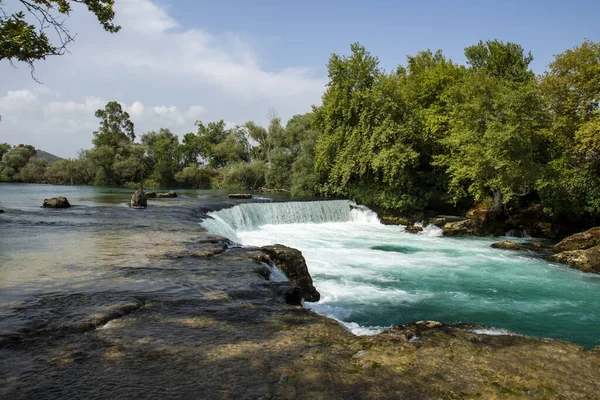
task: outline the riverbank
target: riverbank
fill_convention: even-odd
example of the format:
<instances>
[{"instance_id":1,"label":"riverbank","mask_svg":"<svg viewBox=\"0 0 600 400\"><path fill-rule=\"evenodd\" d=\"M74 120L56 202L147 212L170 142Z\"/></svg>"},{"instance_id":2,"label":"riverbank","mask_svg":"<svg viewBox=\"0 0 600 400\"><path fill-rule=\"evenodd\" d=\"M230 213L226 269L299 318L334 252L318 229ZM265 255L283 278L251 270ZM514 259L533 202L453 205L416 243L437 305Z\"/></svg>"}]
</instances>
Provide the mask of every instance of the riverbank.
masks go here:
<instances>
[{"instance_id":1,"label":"riverbank","mask_svg":"<svg viewBox=\"0 0 600 400\"><path fill-rule=\"evenodd\" d=\"M557 340L534 339L492 330L493 335L475 333L476 326L449 327L436 323L411 324L391 329L374 336L354 336L335 321L284 301L291 284L265 278L260 249L234 247L192 223L198 212L183 206L185 199L169 199L146 210L75 206L69 210L13 211L3 214L0 224L4 245L20 246L46 243L47 247L12 263L29 263L52 272L41 256L62 252L49 262L59 266L69 285L45 289L23 301L13 299L13 306L2 314L0 349L0 398L62 398L66 397L111 398L115 397L249 399L272 398L398 398L543 397L593 398L600 390L597 374L600 364L600 352ZM65 244L78 245L81 254L64 255ZM83 237L94 242L84 246ZM14 239L5 241L9 230ZM78 276L76 285L71 274Z\"/></svg>"}]
</instances>

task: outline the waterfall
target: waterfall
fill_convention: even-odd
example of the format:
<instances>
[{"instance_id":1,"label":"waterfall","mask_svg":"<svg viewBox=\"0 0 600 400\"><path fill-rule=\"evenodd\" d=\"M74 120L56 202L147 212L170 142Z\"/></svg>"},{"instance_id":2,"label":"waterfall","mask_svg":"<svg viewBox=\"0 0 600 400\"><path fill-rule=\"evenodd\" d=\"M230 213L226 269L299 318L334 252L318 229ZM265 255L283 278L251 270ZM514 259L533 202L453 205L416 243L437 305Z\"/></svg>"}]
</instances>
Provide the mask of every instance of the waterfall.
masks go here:
<instances>
[{"instance_id":1,"label":"waterfall","mask_svg":"<svg viewBox=\"0 0 600 400\"><path fill-rule=\"evenodd\" d=\"M200 224L211 232L227 237L233 241L237 240L237 232L257 230L261 225L303 224L310 223L314 224L332 222L349 222L380 223L376 213L365 207L346 200L332 200L330 201L288 202L260 203L247 203L238 205L234 207L208 213L206 219Z\"/></svg>"}]
</instances>

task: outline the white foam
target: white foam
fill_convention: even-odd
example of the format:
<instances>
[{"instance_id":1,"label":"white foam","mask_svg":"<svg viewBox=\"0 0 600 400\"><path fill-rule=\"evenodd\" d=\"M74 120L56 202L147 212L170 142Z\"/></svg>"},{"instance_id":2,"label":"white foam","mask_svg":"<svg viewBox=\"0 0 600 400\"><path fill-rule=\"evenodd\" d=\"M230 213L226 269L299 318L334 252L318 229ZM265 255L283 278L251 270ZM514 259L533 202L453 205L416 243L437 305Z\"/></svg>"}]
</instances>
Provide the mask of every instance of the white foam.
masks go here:
<instances>
[{"instance_id":1,"label":"white foam","mask_svg":"<svg viewBox=\"0 0 600 400\"><path fill-rule=\"evenodd\" d=\"M516 334L508 330L500 328L479 328L477 329L473 329L472 332L479 334L494 336L510 335L514 335Z\"/></svg>"},{"instance_id":2,"label":"white foam","mask_svg":"<svg viewBox=\"0 0 600 400\"><path fill-rule=\"evenodd\" d=\"M346 322L338 320L341 324L343 326L348 330L354 334L358 336L370 336L375 335L379 333L388 328L384 327L364 327L354 322Z\"/></svg>"},{"instance_id":3,"label":"white foam","mask_svg":"<svg viewBox=\"0 0 600 400\"><path fill-rule=\"evenodd\" d=\"M439 237L443 236L443 230L435 225L431 224L425 227L424 227L423 231L418 234L421 234L430 237Z\"/></svg>"}]
</instances>

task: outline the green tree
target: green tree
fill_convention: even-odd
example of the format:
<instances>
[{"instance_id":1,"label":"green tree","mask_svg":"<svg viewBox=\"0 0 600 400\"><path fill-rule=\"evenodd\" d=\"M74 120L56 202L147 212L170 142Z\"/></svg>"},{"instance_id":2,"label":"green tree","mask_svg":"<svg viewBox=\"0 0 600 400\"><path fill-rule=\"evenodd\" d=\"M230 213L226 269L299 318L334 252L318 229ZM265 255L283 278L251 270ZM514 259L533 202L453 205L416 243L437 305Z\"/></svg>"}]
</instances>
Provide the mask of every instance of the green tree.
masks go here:
<instances>
[{"instance_id":1,"label":"green tree","mask_svg":"<svg viewBox=\"0 0 600 400\"><path fill-rule=\"evenodd\" d=\"M34 62L53 55L61 55L65 53L67 45L74 40L75 36L70 33L65 23L66 19L70 14L74 4L82 4L95 15L98 21L106 31L114 33L120 31L120 26L113 25L114 13L113 6L115 0L24 0L12 1L14 13L8 14L4 9L4 0L0 0L0 60L7 60L11 62L25 62L33 69ZM53 34L49 37L44 31L50 28ZM50 37L55 39L53 43Z\"/></svg>"},{"instance_id":2,"label":"green tree","mask_svg":"<svg viewBox=\"0 0 600 400\"><path fill-rule=\"evenodd\" d=\"M46 160L42 159L30 158L28 162L21 168L17 175L16 179L22 182L35 183L40 183L44 181L44 177L48 164Z\"/></svg>"},{"instance_id":3,"label":"green tree","mask_svg":"<svg viewBox=\"0 0 600 400\"><path fill-rule=\"evenodd\" d=\"M3 154L2 159L0 162L0 181L10 181L18 179L18 173L36 153L34 146L20 144L12 148Z\"/></svg>"},{"instance_id":4,"label":"green tree","mask_svg":"<svg viewBox=\"0 0 600 400\"><path fill-rule=\"evenodd\" d=\"M240 162L246 162L250 160L249 145L245 131L240 127L237 127L227 130L227 135L222 142L218 143L212 147L209 165L215 168L223 167L228 164Z\"/></svg>"},{"instance_id":5,"label":"green tree","mask_svg":"<svg viewBox=\"0 0 600 400\"><path fill-rule=\"evenodd\" d=\"M540 86L545 99L549 107L551 126L546 139L551 143L551 159L547 173L540 184L540 193L545 210L550 214L558 217L583 219L592 216L600 219L600 43L585 40L581 45L557 55L542 78Z\"/></svg>"},{"instance_id":6,"label":"green tree","mask_svg":"<svg viewBox=\"0 0 600 400\"><path fill-rule=\"evenodd\" d=\"M323 193L346 195L373 206L402 211L420 210L424 208L432 192L443 179L437 179L443 174L431 164L431 159L440 151L438 141L446 131L446 103L443 99L444 92L461 76L461 70L439 52L434 54L428 51L409 58L408 69L401 67L389 74L379 70L377 59L359 45L354 43L350 57L333 55L328 63L329 81L321 107L315 109L315 127L322 132L316 147L315 166Z\"/></svg>"},{"instance_id":7,"label":"green tree","mask_svg":"<svg viewBox=\"0 0 600 400\"><path fill-rule=\"evenodd\" d=\"M220 185L222 188L241 189L257 189L265 185L265 177L268 167L263 161L255 161L251 162L241 162L228 165L221 170Z\"/></svg>"},{"instance_id":8,"label":"green tree","mask_svg":"<svg viewBox=\"0 0 600 400\"><path fill-rule=\"evenodd\" d=\"M2 159L3 155L9 151L12 147L7 143L0 143L0 162Z\"/></svg>"},{"instance_id":9,"label":"green tree","mask_svg":"<svg viewBox=\"0 0 600 400\"><path fill-rule=\"evenodd\" d=\"M117 184L113 164L115 159L116 151L114 148L106 145L101 145L88 150L83 150L80 154L80 159L84 162L86 171L90 178L91 183L95 185L113 185Z\"/></svg>"},{"instance_id":10,"label":"green tree","mask_svg":"<svg viewBox=\"0 0 600 400\"><path fill-rule=\"evenodd\" d=\"M141 139L142 143L146 146L147 154L151 161L150 163L152 170L151 178L161 186L165 187L173 184L175 180L175 174L179 171L180 161L180 150L178 137L172 133L169 129L162 128L157 132L152 131L143 135Z\"/></svg>"},{"instance_id":11,"label":"green tree","mask_svg":"<svg viewBox=\"0 0 600 400\"><path fill-rule=\"evenodd\" d=\"M80 159L73 159L69 158L67 159L63 159L55 162L49 167L45 173L45 178L49 183L58 184L85 184L89 183L89 177L87 173L85 163Z\"/></svg>"},{"instance_id":12,"label":"green tree","mask_svg":"<svg viewBox=\"0 0 600 400\"><path fill-rule=\"evenodd\" d=\"M101 120L99 128L94 134L93 144L96 146L108 146L114 149L125 145L129 142L133 142L135 138L134 125L130 118L129 114L123 110L121 105L115 101L108 102L104 109L96 111L95 116Z\"/></svg>"},{"instance_id":13,"label":"green tree","mask_svg":"<svg viewBox=\"0 0 600 400\"><path fill-rule=\"evenodd\" d=\"M547 160L545 156L543 131L545 127L544 108L534 75L527 67L532 59L531 55L525 55L521 47L511 43L504 43L494 40L466 48L465 54L471 67L463 82L449 93L452 109L449 121L449 135L440 141L447 147L447 153L435 157L438 165L446 166L450 181L450 188L456 200L467 194L480 201L493 195L492 210L498 213L502 212L502 207L515 197L529 194L534 188L543 171Z\"/></svg>"},{"instance_id":14,"label":"green tree","mask_svg":"<svg viewBox=\"0 0 600 400\"><path fill-rule=\"evenodd\" d=\"M213 175L214 171L207 168L200 167L198 164L193 163L184 168L179 172L175 175L175 180L186 187L202 189L210 189L212 186L212 182L211 175Z\"/></svg>"}]
</instances>

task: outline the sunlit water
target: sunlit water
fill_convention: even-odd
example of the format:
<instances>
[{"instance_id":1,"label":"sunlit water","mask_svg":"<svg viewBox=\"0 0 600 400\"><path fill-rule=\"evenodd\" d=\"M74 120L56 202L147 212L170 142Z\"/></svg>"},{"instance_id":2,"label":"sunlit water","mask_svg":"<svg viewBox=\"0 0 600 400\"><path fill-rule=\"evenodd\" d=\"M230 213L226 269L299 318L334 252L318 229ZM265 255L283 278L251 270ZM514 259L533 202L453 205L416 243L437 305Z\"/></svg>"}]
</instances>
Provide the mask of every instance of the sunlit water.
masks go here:
<instances>
[{"instance_id":1,"label":"sunlit water","mask_svg":"<svg viewBox=\"0 0 600 400\"><path fill-rule=\"evenodd\" d=\"M550 263L530 252L491 249L490 244L500 239L441 237L439 228L429 227L417 235L406 233L401 226L382 226L370 210L353 208L345 201L265 204L248 204L212 213L213 218L202 222L208 229L246 245L284 244L302 250L315 284L321 295L320 302L305 304L317 312L333 317L358 334L373 333L383 328L419 320L437 320L447 323L468 322L513 330L525 335L563 339L590 347L600 344L600 275L579 272L559 264Z\"/></svg>"}]
</instances>

